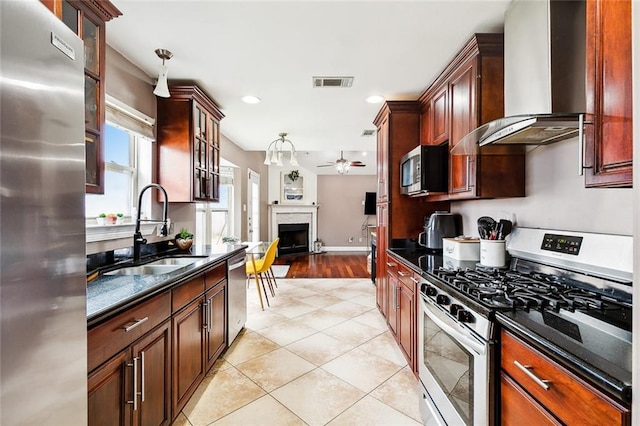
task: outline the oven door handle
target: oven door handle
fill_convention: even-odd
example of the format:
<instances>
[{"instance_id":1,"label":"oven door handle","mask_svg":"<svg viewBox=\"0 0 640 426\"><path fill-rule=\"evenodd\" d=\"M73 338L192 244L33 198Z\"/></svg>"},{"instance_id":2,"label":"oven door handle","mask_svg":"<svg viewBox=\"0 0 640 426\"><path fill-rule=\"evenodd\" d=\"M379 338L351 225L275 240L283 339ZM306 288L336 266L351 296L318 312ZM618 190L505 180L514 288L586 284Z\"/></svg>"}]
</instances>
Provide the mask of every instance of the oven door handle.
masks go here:
<instances>
[{"instance_id":1,"label":"oven door handle","mask_svg":"<svg viewBox=\"0 0 640 426\"><path fill-rule=\"evenodd\" d=\"M433 311L423 297L421 297L421 301L424 310L431 320L446 333L450 335L467 349L478 356L486 354L486 345L478 341L471 336L465 334L457 330L437 317L436 312Z\"/></svg>"},{"instance_id":2,"label":"oven door handle","mask_svg":"<svg viewBox=\"0 0 640 426\"><path fill-rule=\"evenodd\" d=\"M423 398L424 402L437 426L445 426L447 425L439 411L429 395L423 392Z\"/></svg>"}]
</instances>

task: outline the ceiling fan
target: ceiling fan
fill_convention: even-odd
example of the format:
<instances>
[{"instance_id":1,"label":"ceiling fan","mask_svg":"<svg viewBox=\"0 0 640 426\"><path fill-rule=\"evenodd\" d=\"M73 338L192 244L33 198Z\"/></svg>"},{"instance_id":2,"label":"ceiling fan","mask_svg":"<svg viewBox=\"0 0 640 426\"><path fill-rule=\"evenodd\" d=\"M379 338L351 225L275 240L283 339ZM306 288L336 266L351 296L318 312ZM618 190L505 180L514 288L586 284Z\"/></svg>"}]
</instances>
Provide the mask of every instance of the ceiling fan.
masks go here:
<instances>
[{"instance_id":1,"label":"ceiling fan","mask_svg":"<svg viewBox=\"0 0 640 426\"><path fill-rule=\"evenodd\" d=\"M359 161L350 161L344 158L342 150L340 153L340 158L333 162L328 162L328 164L319 165L316 167L334 167L337 169L338 173L343 174L348 173L350 167L364 167L367 165Z\"/></svg>"}]
</instances>

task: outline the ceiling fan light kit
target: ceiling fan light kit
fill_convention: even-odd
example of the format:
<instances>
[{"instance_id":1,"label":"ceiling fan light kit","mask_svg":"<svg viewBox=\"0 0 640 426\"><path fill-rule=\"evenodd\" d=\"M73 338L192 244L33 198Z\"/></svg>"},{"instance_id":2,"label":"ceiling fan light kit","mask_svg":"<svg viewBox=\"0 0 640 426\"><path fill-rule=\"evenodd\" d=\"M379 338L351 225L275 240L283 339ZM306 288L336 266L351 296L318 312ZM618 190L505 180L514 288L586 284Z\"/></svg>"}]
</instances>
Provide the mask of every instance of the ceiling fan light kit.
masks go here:
<instances>
[{"instance_id":1,"label":"ceiling fan light kit","mask_svg":"<svg viewBox=\"0 0 640 426\"><path fill-rule=\"evenodd\" d=\"M283 162L284 152L289 151L290 153L290 160L289 164L293 167L299 166L295 147L291 141L285 138L288 134L283 132L284 133L279 133L279 138L271 142L266 150L265 157L263 164L268 165L274 165L279 167L283 166ZM284 145L288 143L291 149L285 150Z\"/></svg>"},{"instance_id":2,"label":"ceiling fan light kit","mask_svg":"<svg viewBox=\"0 0 640 426\"><path fill-rule=\"evenodd\" d=\"M348 174L350 167L364 167L367 165L359 161L349 161L344 158L343 151L340 151L340 158L333 162L328 162L328 164L320 165L316 167L335 167L339 174Z\"/></svg>"}]
</instances>

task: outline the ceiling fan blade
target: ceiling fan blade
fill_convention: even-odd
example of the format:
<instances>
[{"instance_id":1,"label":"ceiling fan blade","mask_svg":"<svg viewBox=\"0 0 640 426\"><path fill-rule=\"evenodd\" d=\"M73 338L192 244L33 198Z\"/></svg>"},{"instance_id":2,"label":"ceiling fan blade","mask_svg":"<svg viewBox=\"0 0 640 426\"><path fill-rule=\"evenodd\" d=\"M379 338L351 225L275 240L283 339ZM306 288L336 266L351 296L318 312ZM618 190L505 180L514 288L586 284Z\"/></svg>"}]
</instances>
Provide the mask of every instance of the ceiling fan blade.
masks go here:
<instances>
[{"instance_id":1,"label":"ceiling fan blade","mask_svg":"<svg viewBox=\"0 0 640 426\"><path fill-rule=\"evenodd\" d=\"M328 164L324 165L317 165L317 167L333 167L336 165L332 164Z\"/></svg>"},{"instance_id":2,"label":"ceiling fan blade","mask_svg":"<svg viewBox=\"0 0 640 426\"><path fill-rule=\"evenodd\" d=\"M358 160L355 160L350 162L351 165L358 164L363 164L363 162Z\"/></svg>"},{"instance_id":3,"label":"ceiling fan blade","mask_svg":"<svg viewBox=\"0 0 640 426\"><path fill-rule=\"evenodd\" d=\"M350 164L350 167L366 167L366 164L365 164L359 163L361 164Z\"/></svg>"}]
</instances>

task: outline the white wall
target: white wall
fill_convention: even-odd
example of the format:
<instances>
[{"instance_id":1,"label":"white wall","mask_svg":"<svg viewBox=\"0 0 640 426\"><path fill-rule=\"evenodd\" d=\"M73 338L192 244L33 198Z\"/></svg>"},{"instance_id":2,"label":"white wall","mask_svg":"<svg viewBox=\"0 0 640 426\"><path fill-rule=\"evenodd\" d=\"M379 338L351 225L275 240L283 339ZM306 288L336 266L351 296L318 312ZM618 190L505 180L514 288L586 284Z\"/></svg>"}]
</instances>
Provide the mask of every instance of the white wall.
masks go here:
<instances>
[{"instance_id":1,"label":"white wall","mask_svg":"<svg viewBox=\"0 0 640 426\"><path fill-rule=\"evenodd\" d=\"M292 167L288 166L279 167L273 166L268 166L268 180L269 184L268 191L268 203L271 204L276 200L280 201L281 172L288 173L295 169L295 170L299 170L301 178L303 176L304 201L302 204L310 205L313 203L317 203L317 175L312 171L301 166ZM262 155L264 159L264 153Z\"/></svg>"},{"instance_id":2,"label":"white wall","mask_svg":"<svg viewBox=\"0 0 640 426\"><path fill-rule=\"evenodd\" d=\"M478 236L476 221L479 216L490 216L496 219L509 218L508 214L515 214L519 226L628 235L633 235L633 190L627 188L605 189L585 189L584 184L584 176L578 176L577 149L577 138L550 145L538 147L526 155L526 197L522 198L452 202L452 211L463 214L464 234Z\"/></svg>"}]
</instances>

